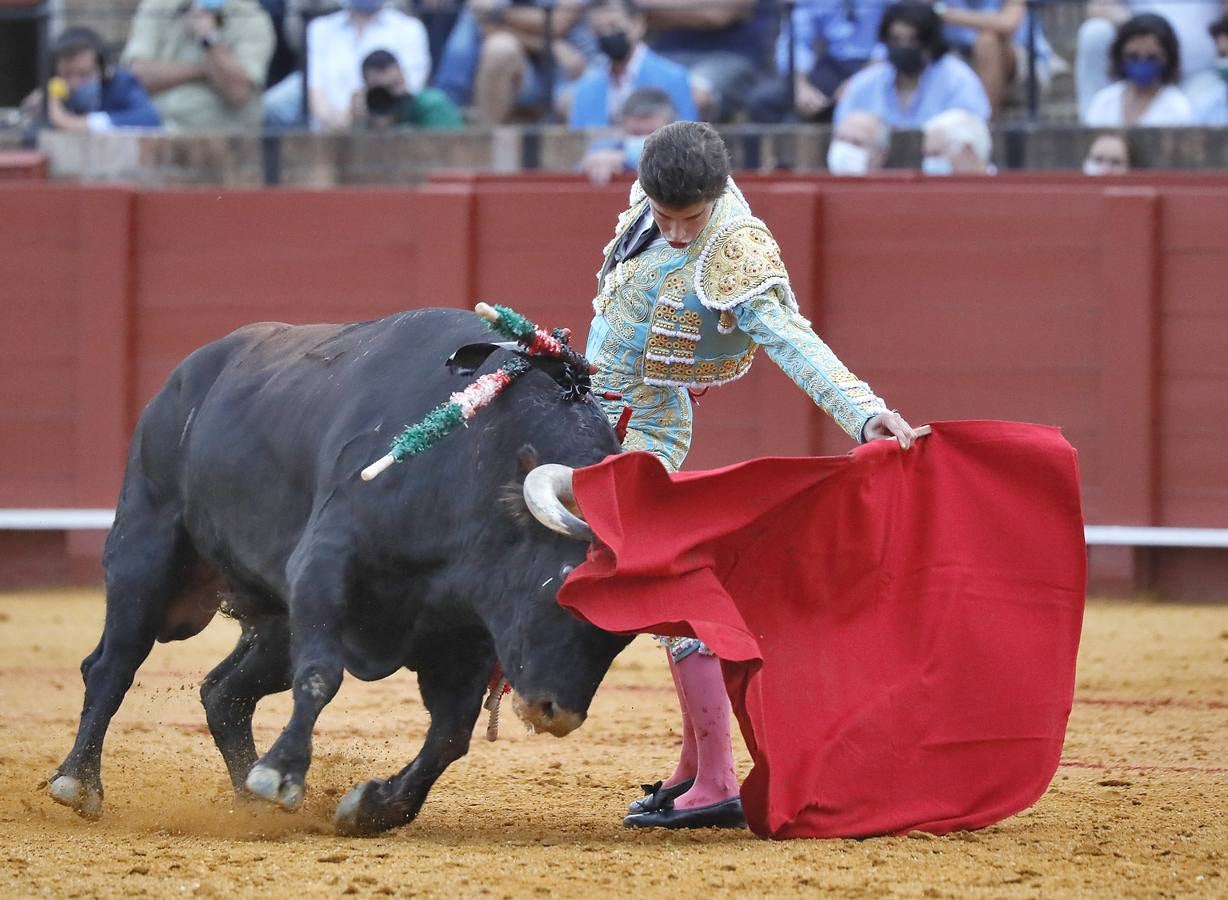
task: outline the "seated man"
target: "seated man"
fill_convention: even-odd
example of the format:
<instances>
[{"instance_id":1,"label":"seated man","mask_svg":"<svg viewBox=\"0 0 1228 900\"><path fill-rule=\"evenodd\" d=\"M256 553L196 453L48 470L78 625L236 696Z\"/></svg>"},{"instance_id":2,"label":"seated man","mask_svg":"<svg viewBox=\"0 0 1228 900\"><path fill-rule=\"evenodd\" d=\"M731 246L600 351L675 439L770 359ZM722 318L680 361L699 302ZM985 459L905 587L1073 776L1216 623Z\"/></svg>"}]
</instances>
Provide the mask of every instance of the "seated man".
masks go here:
<instances>
[{"instance_id":1,"label":"seated man","mask_svg":"<svg viewBox=\"0 0 1228 900\"><path fill-rule=\"evenodd\" d=\"M534 0L469 0L449 36L433 82L459 106L473 105L472 118L481 124L494 125L517 119L535 119L558 109L558 99L597 56L597 44L582 14L582 0L560 0L552 5L551 24L552 43L548 54L545 43L546 13Z\"/></svg>"},{"instance_id":2,"label":"seated man","mask_svg":"<svg viewBox=\"0 0 1228 900\"><path fill-rule=\"evenodd\" d=\"M1082 166L1084 174L1089 176L1124 175L1130 171L1132 162L1129 143L1123 132L1106 132L1097 136L1090 145Z\"/></svg>"},{"instance_id":3,"label":"seated man","mask_svg":"<svg viewBox=\"0 0 1228 900\"><path fill-rule=\"evenodd\" d=\"M568 125L573 128L602 127L610 125L628 98L638 89L657 88L666 93L676 116L686 120L696 120L697 114L686 69L649 49L643 42L645 19L635 0L599 0L588 10L589 23L604 59L589 69L576 84L572 97Z\"/></svg>"},{"instance_id":4,"label":"seated man","mask_svg":"<svg viewBox=\"0 0 1228 900\"><path fill-rule=\"evenodd\" d=\"M922 173L933 176L954 175L987 175L996 173L990 162L992 139L985 120L963 109L953 109L944 112L927 121L924 127Z\"/></svg>"},{"instance_id":5,"label":"seated man","mask_svg":"<svg viewBox=\"0 0 1228 900\"><path fill-rule=\"evenodd\" d=\"M646 15L651 49L688 68L700 117L707 121L727 121L743 109L764 68L769 64L770 44L776 28L777 4L772 0L638 0Z\"/></svg>"},{"instance_id":6,"label":"seated man","mask_svg":"<svg viewBox=\"0 0 1228 900\"><path fill-rule=\"evenodd\" d=\"M621 137L594 139L581 163L581 167L593 184L607 184L615 175L636 172L647 136L677 118L676 109L670 96L659 88L646 87L635 90L626 100L620 113Z\"/></svg>"},{"instance_id":7,"label":"seated man","mask_svg":"<svg viewBox=\"0 0 1228 900\"><path fill-rule=\"evenodd\" d=\"M385 50L375 50L362 61L361 70L365 88L355 94L353 104L353 122L356 127L380 131L400 127L415 127L427 129L461 128L464 124L460 112L446 95L434 88L424 86L415 93L409 90L405 76L395 56Z\"/></svg>"},{"instance_id":8,"label":"seated man","mask_svg":"<svg viewBox=\"0 0 1228 900\"><path fill-rule=\"evenodd\" d=\"M120 62L128 66L153 97L153 102L166 126L177 130L200 129L259 128L262 120L261 92L275 44L271 20L255 0L141 0Z\"/></svg>"},{"instance_id":9,"label":"seated man","mask_svg":"<svg viewBox=\"0 0 1228 900\"><path fill-rule=\"evenodd\" d=\"M858 110L872 113L894 128L918 128L938 113L951 109L964 109L983 119L990 116L990 105L980 81L970 67L948 51L939 17L929 4L906 0L891 4L884 12L879 31L879 39L887 47L887 63L867 67L848 80L833 117L838 125L848 113Z\"/></svg>"},{"instance_id":10,"label":"seated man","mask_svg":"<svg viewBox=\"0 0 1228 900\"><path fill-rule=\"evenodd\" d=\"M1215 43L1217 58L1213 77L1201 79L1190 85L1187 93L1194 108L1195 123L1205 126L1228 126L1228 13L1214 22L1208 30Z\"/></svg>"},{"instance_id":11,"label":"seated man","mask_svg":"<svg viewBox=\"0 0 1228 900\"><path fill-rule=\"evenodd\" d=\"M835 128L832 141L828 149L826 160L829 173L839 176L859 176L876 173L884 168L890 150L891 130L889 125L871 113L860 111L854 111L847 115Z\"/></svg>"},{"instance_id":12,"label":"seated man","mask_svg":"<svg viewBox=\"0 0 1228 900\"><path fill-rule=\"evenodd\" d=\"M108 66L103 39L90 28L76 27L67 29L56 38L51 49L52 65L57 85L47 92L47 125L60 130L101 132L123 127L159 127L161 120L148 94L133 74L126 69ZM23 111L34 115L41 111L43 91L35 91L23 104Z\"/></svg>"},{"instance_id":13,"label":"seated man","mask_svg":"<svg viewBox=\"0 0 1228 900\"><path fill-rule=\"evenodd\" d=\"M1008 86L1018 78L1026 77L1028 64L1027 39L1028 20L1025 0L938 0L932 5L946 25L945 34L948 44L970 62L981 81L989 100L994 118L998 115ZM1050 83L1055 66L1066 68L1065 61L1059 60L1045 37L1039 18L1036 22L1036 54L1038 82L1043 88Z\"/></svg>"},{"instance_id":14,"label":"seated man","mask_svg":"<svg viewBox=\"0 0 1228 900\"><path fill-rule=\"evenodd\" d=\"M846 81L867 64L878 40L878 32L885 0L849 3L838 0L806 0L794 7L792 14L793 52L793 70L789 64L789 31L782 27L777 41L776 62L779 78L763 83L753 92L748 105L752 121L767 123L783 121L788 113L788 79L792 74L794 85L794 112L801 119L807 121L830 121L839 92Z\"/></svg>"},{"instance_id":15,"label":"seated man","mask_svg":"<svg viewBox=\"0 0 1228 900\"><path fill-rule=\"evenodd\" d=\"M1180 87L1196 95L1209 77L1213 78L1216 57L1215 44L1208 35L1209 26L1221 15L1221 0L1089 0L1086 18L1077 33L1075 83L1080 121L1086 121L1095 95L1110 84L1110 52L1120 26L1141 13L1153 13L1163 17L1174 30L1180 51L1181 67L1179 74Z\"/></svg>"},{"instance_id":16,"label":"seated man","mask_svg":"<svg viewBox=\"0 0 1228 900\"><path fill-rule=\"evenodd\" d=\"M419 20L393 9L384 8L383 0L346 0L344 8L335 13L313 19L307 27L307 71L309 110L312 122L324 131L344 130L351 126L355 93L362 89L362 61L374 50L385 50L395 57L403 73L409 92L416 93L425 86L430 70L429 46L425 28Z\"/></svg>"},{"instance_id":17,"label":"seated man","mask_svg":"<svg viewBox=\"0 0 1228 900\"><path fill-rule=\"evenodd\" d=\"M337 12L342 6L342 0L285 0L279 35L279 53L290 56L295 62L294 70L275 80L275 71L270 71L269 87L264 96L266 125L304 127L307 123L303 73L298 67L298 60L306 61L306 29L311 20ZM385 7L402 12L409 12L407 0L385 0ZM280 68L275 54L273 68ZM271 0L261 0L267 9Z\"/></svg>"}]
</instances>

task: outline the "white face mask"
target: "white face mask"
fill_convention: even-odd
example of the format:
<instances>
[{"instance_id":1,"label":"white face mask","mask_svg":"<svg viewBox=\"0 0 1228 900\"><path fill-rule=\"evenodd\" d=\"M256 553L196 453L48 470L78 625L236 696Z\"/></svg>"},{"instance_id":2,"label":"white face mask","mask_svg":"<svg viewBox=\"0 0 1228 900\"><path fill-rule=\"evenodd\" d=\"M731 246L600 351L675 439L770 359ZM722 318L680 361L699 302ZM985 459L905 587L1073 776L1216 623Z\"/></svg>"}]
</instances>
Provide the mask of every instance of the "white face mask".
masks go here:
<instances>
[{"instance_id":1,"label":"white face mask","mask_svg":"<svg viewBox=\"0 0 1228 900\"><path fill-rule=\"evenodd\" d=\"M1085 175L1090 176L1101 176L1110 174L1107 166L1095 160L1088 159L1084 161L1082 168Z\"/></svg>"},{"instance_id":2,"label":"white face mask","mask_svg":"<svg viewBox=\"0 0 1228 900\"><path fill-rule=\"evenodd\" d=\"M866 149L842 140L834 140L829 147L826 159L828 171L833 175L842 176L862 176L868 173L869 163L869 153Z\"/></svg>"},{"instance_id":3,"label":"white face mask","mask_svg":"<svg viewBox=\"0 0 1228 900\"><path fill-rule=\"evenodd\" d=\"M922 161L921 171L928 176L948 176L953 174L953 167L951 162L946 156L925 156Z\"/></svg>"}]
</instances>

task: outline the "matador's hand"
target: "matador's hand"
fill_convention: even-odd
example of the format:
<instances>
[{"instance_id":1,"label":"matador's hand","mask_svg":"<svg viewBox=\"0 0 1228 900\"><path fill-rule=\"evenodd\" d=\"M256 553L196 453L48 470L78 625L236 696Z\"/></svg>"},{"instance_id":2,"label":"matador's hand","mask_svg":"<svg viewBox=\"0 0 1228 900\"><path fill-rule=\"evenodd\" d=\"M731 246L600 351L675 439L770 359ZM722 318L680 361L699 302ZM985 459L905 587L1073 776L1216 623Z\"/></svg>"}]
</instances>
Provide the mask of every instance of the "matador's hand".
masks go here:
<instances>
[{"instance_id":1,"label":"matador's hand","mask_svg":"<svg viewBox=\"0 0 1228 900\"><path fill-rule=\"evenodd\" d=\"M898 412L892 411L878 414L867 421L863 429L863 436L866 441L896 437L901 447L907 450L916 439L917 433Z\"/></svg>"}]
</instances>

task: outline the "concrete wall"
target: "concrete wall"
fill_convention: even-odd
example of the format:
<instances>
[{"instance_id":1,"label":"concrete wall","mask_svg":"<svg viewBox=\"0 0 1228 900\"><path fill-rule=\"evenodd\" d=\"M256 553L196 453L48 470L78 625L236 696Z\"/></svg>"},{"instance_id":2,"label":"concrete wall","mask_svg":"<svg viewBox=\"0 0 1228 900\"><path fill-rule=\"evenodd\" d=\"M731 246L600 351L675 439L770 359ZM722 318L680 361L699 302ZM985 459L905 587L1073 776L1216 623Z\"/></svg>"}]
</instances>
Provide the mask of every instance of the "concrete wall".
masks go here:
<instances>
[{"instance_id":1,"label":"concrete wall","mask_svg":"<svg viewBox=\"0 0 1228 900\"><path fill-rule=\"evenodd\" d=\"M1063 176L912 182L886 178L861 182L749 175L741 180L755 210L776 232L805 312L848 365L915 421L998 418L1059 424L1080 452L1089 523L1223 527L1228 521L1228 306L1228 177L1109 181ZM477 299L510 304L544 324L586 332L599 252L626 197L626 183L595 190L574 177L457 175L417 189L281 190L155 190L0 184L0 506L113 506L129 435L142 407L178 361L196 347L252 320L348 321L422 305L469 307ZM709 393L699 405L693 467L712 467L755 455L841 453L849 442L765 357L744 381ZM1174 596L1228 596L1228 553L1107 550L1094 553L1092 571L1100 587L1160 590ZM0 584L28 577L40 553L47 556L46 576L96 574L97 535L2 535L0 539Z\"/></svg>"}]
</instances>

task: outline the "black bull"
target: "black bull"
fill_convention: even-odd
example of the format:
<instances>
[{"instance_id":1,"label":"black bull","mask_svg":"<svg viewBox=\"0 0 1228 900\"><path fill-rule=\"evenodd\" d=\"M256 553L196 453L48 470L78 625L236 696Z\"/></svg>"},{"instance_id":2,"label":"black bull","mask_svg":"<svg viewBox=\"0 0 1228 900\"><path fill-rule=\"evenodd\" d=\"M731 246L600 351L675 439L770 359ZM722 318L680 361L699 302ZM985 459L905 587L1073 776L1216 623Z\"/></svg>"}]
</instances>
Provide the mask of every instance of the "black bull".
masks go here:
<instances>
[{"instance_id":1,"label":"black bull","mask_svg":"<svg viewBox=\"0 0 1228 900\"><path fill-rule=\"evenodd\" d=\"M514 500L527 471L541 461L584 467L620 450L614 433L591 394L569 399L549 373L532 368L466 427L367 484L359 471L386 452L391 437L510 356L499 349L473 374L454 374L443 363L454 349L491 336L475 315L457 310L418 310L371 322L342 326L252 325L201 349L182 362L143 413L132 441L116 519L105 546L106 616L101 642L81 664L86 695L76 743L50 781L54 798L91 817L102 809L101 752L107 727L154 642L184 639L203 630L223 601L243 630L234 650L205 678L200 692L208 723L236 789L294 809L302 802L314 723L348 672L365 681L383 678L403 667L416 671L430 724L419 755L396 776L357 785L338 806L336 823L342 833L372 833L410 822L444 768L466 753L487 683L498 660L515 690L517 710L532 726L561 735L580 724L609 665L628 640L583 624L556 605L556 593L568 567L582 562L587 545L543 528ZM257 759L250 721L259 698L292 689L292 718L265 755Z\"/></svg>"}]
</instances>

